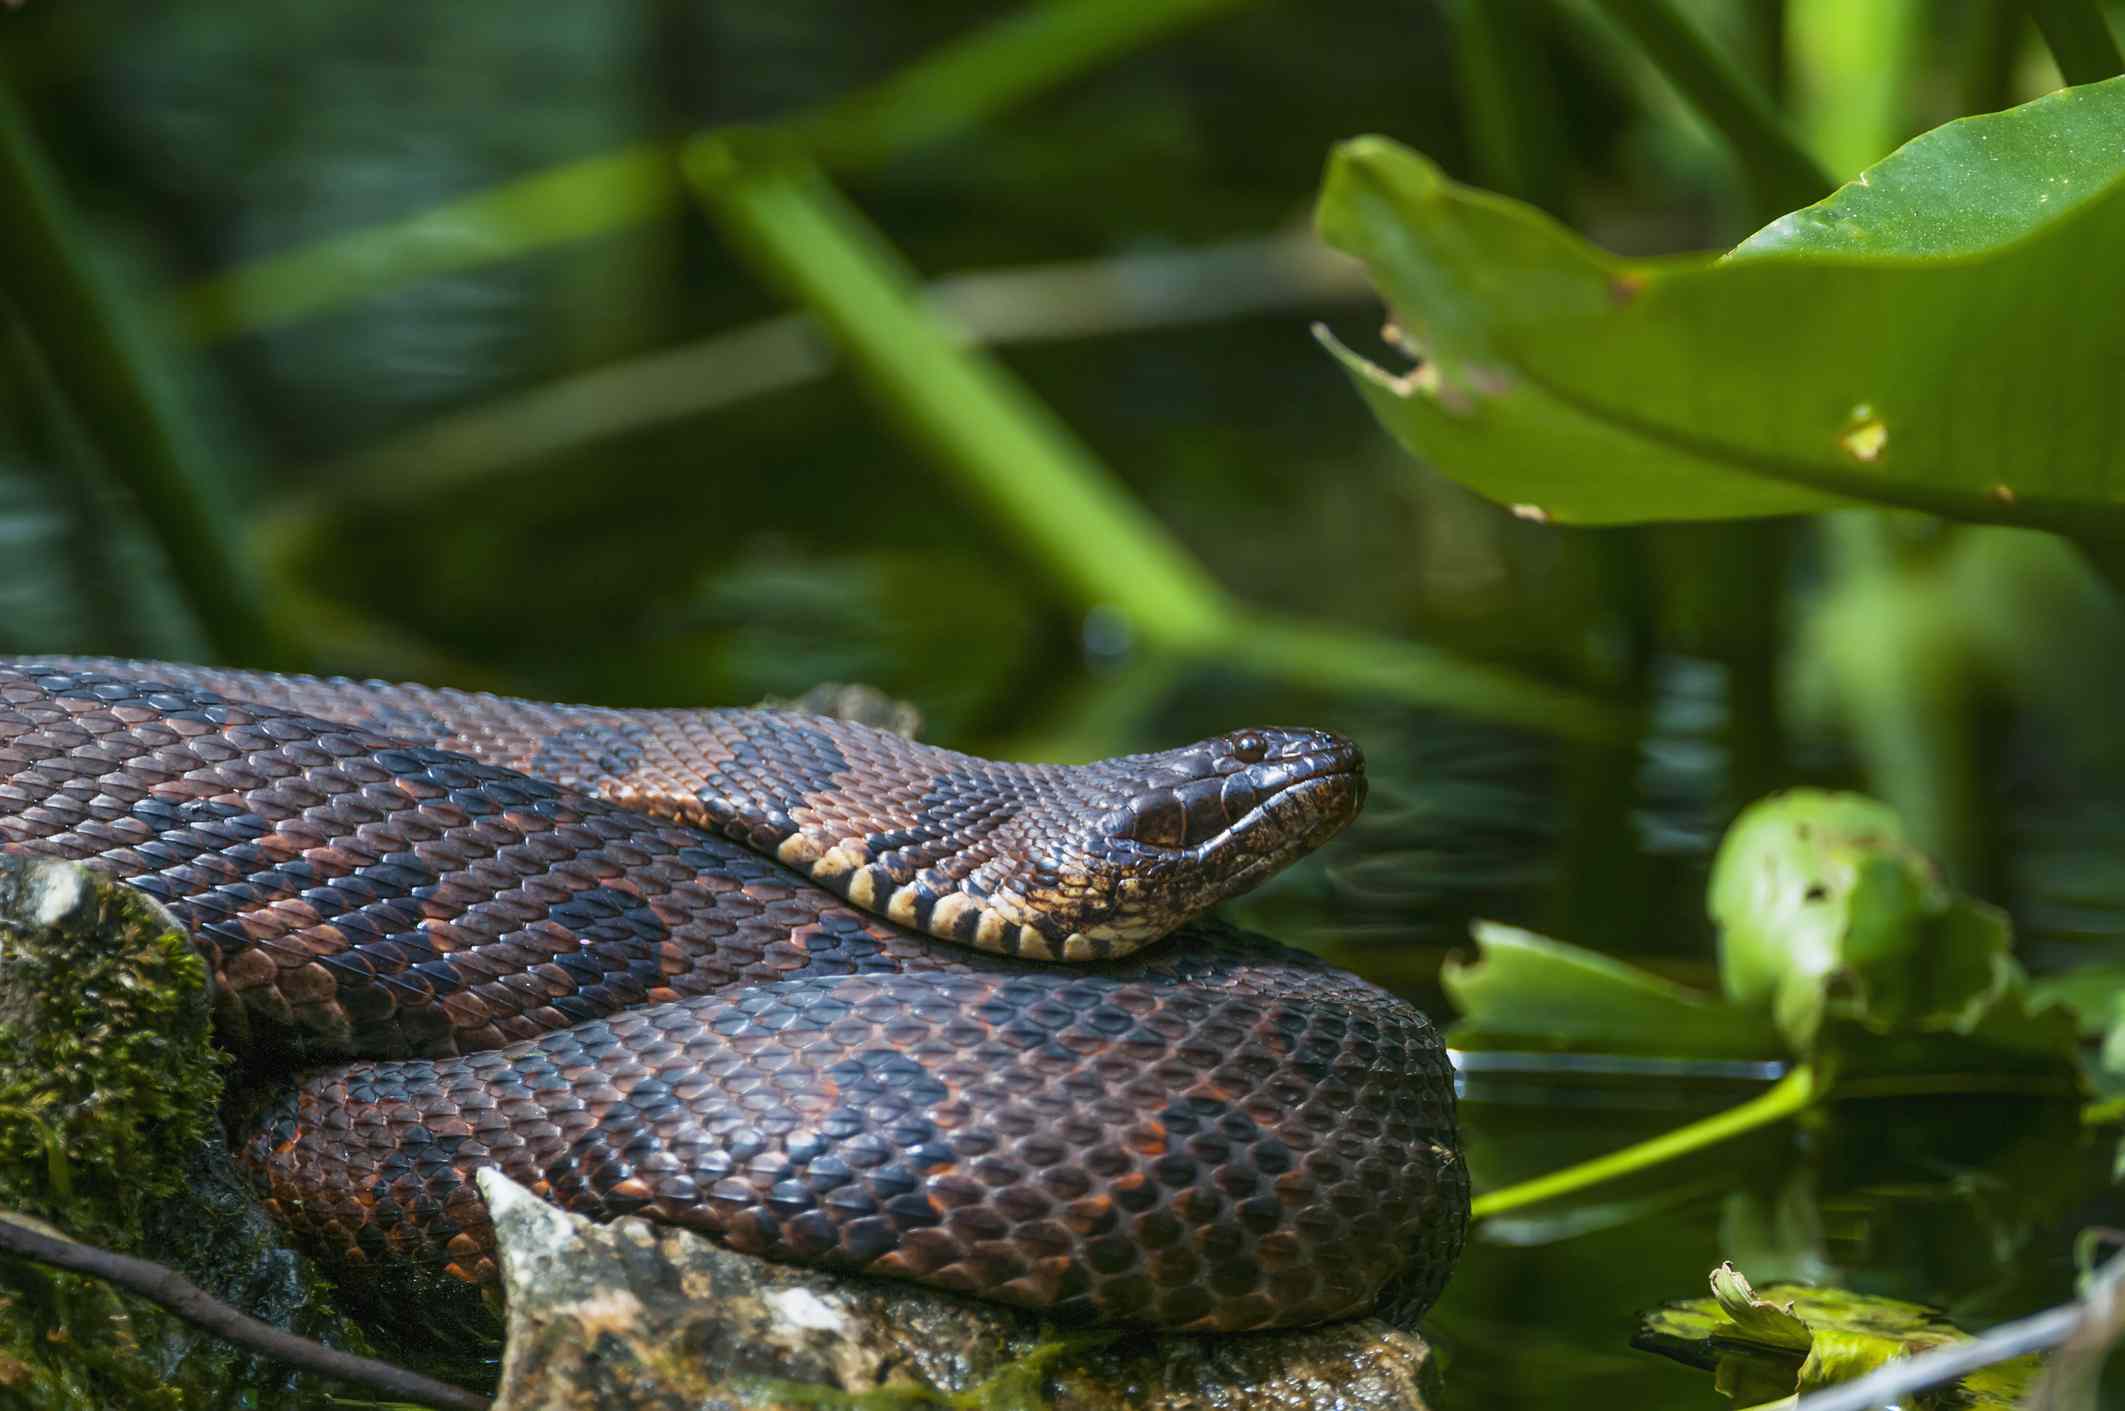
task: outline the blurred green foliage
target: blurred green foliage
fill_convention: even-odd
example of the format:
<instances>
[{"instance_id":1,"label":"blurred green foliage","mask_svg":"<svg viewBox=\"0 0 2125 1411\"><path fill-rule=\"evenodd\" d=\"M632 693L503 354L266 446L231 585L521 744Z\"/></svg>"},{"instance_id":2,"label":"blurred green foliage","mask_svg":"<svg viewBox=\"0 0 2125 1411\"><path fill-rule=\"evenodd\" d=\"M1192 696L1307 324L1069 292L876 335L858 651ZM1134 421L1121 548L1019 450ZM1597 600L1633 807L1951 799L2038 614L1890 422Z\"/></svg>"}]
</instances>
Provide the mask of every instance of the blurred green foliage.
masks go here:
<instances>
[{"instance_id":1,"label":"blurred green foliage","mask_svg":"<svg viewBox=\"0 0 2125 1411\"><path fill-rule=\"evenodd\" d=\"M1247 720L1305 720L1358 735L1372 759L1373 805L1349 840L1250 899L1245 918L1420 993L1477 914L1551 931L1703 987L1714 963L1701 901L1713 843L1745 802L1794 783L1863 788L1886 799L1956 890L2005 907L2035 971L2125 963L2125 763L2113 724L2124 655L2113 549L2022 532L1855 511L1773 522L1572 528L1483 502L1387 439L1308 328L1370 347L1381 314L1359 271L1305 229L1330 148L1369 131L1425 154L1445 176L1525 200L1621 260L1726 247L1925 130L2115 69L2093 0L1843 4L1830 0L1318 0L943 0L921 5L716 6L647 0L553 10L174 2L147 8L31 0L0 20L0 651L102 651L425 679L539 696L646 704L742 702L857 677L919 703L943 744L1060 759L1151 747ZM1688 1379L1619 1351L1623 1309L1544 1302L1505 1241L1560 1245L1547 1268L1591 1278L1633 1230L1616 1299L1671 1297L1740 1200L1773 1265L1836 1259L1909 1298L2005 1298L2042 1221L2025 1213L1951 1268L1908 1240L1849 1238L1854 1208L1905 1231L1992 1179L1966 1147L1849 1160L1822 1133L1776 1192L1713 1185L1567 1208L1478 1249L1436 1321L1483 1369L1486 1405L1548 1404L1561 1374L1622 1405L1691 1404ZM1617 1140L1599 1110L1567 1133L1556 1118L1478 1123L1478 1179L1537 1172ZM1540 444L1520 470L1553 485L1597 475L1601 446ZM1956 350L1980 379L1994 348Z\"/></svg>"},{"instance_id":2,"label":"blurred green foliage","mask_svg":"<svg viewBox=\"0 0 2125 1411\"><path fill-rule=\"evenodd\" d=\"M856 675L923 702L937 738L973 748L1089 754L1148 745L1259 710L1360 725L1383 761L1416 732L1459 738L1433 708L1532 730L1527 769L1502 777L1464 748L1378 791L1415 800L1442 837L1376 829L1329 886L1351 906L1337 928L1456 934L1454 915L1485 908L1612 944L1640 942L1688 896L1716 828L1751 796L1798 779L1872 787L1957 876L2015 907L2076 891L2038 936L2118 929L2081 896L2082 862L2007 844L2055 783L2104 829L2118 761L2081 668L2116 639L2109 589L2067 551L2041 573L1959 528L1883 531L1744 526L1573 532L1500 513L1395 457L1302 337L1313 318L1365 328L1368 295L1300 226L1324 153L1352 131L1381 130L1630 252L1730 244L1808 184L1942 119L2035 94L2056 78L2034 27L2012 4L1965 0L1885 36L1828 7L1719 0L1368 7L1057 0L751 15L646 3L524 22L434 11L385 27L356 12L172 5L144 14L44 5L7 14L5 130L16 192L44 217L8 225L0 645L165 654L463 682L538 695L661 703L744 700ZM1550 810L1554 836L1446 838L1503 787L1519 835ZM679 157L723 154L701 218ZM1528 475L1573 477L1585 447L1534 449ZM796 197L746 215L763 180ZM1446 894L1444 916L1393 897ZM780 316L789 292L820 322Z\"/></svg>"}]
</instances>

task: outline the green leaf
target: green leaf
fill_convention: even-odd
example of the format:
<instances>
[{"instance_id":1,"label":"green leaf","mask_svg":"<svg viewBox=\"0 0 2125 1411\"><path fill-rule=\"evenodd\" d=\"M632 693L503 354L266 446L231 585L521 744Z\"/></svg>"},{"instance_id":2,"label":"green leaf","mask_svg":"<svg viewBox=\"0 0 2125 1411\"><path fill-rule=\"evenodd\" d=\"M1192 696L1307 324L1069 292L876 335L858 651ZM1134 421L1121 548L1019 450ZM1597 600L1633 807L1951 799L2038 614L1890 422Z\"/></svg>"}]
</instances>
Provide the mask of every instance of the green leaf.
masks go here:
<instances>
[{"instance_id":1,"label":"green leaf","mask_svg":"<svg viewBox=\"0 0 2125 1411\"><path fill-rule=\"evenodd\" d=\"M513 260L657 219L681 207L685 188L673 161L679 144L655 141L631 144L472 192L402 218L353 229L222 272L180 293L167 312L171 322L201 342L214 342L301 319L425 279ZM869 87L787 119L787 131L837 168L875 166L953 133L1235 6L1234 0L1040 0L967 31Z\"/></svg>"},{"instance_id":2,"label":"green leaf","mask_svg":"<svg viewBox=\"0 0 2125 1411\"><path fill-rule=\"evenodd\" d=\"M1963 120L1919 137L1817 206L1784 218L1725 259L1622 260L1595 249L1531 208L1451 184L1426 160L1380 137L1346 142L1333 155L1317 217L1325 239L1365 261L1420 367L1400 377L1337 349L1373 409L1406 445L1481 492L1557 519L1605 522L1792 512L1855 496L1974 518L2112 532L2125 523L2125 441L2110 423L2125 360L2125 323L2089 315L2125 296L2125 102L2125 78L2053 94L2008 112Z\"/></svg>"},{"instance_id":3,"label":"green leaf","mask_svg":"<svg viewBox=\"0 0 2125 1411\"><path fill-rule=\"evenodd\" d=\"M1730 828L1715 859L1709 891L1710 912L1718 925L1723 986L1735 1003L1768 1010L1793 1050L1824 1061L1826 1048L1838 1055L1831 1071L1898 1071L1955 1060L1939 1043L1882 1043L1881 1038L1936 1036L2065 1068L2075 1051L2075 1021L2063 1006L2031 1003L2026 977L2011 957L2011 930L2003 912L1947 890L1929 860L1908 845L1895 812L1864 796L1797 789L1753 804Z\"/></svg>"},{"instance_id":4,"label":"green leaf","mask_svg":"<svg viewBox=\"0 0 2125 1411\"><path fill-rule=\"evenodd\" d=\"M156 536L174 579L217 654L268 665L300 660L300 652L280 631L241 539L238 490L224 460L213 455L184 395L180 370L119 283L93 252L79 215L21 105L0 79L0 205L10 213L0 224L0 305L21 319L76 427L105 467L140 502L142 525Z\"/></svg>"},{"instance_id":5,"label":"green leaf","mask_svg":"<svg viewBox=\"0 0 2125 1411\"><path fill-rule=\"evenodd\" d=\"M1677 443L1653 439L1529 379L1517 364L1516 323L1569 313L1596 319L1645 278L1644 269L1682 266L1638 266L1606 256L1528 206L1449 182L1431 163L1382 138L1361 138L1336 150L1316 219L1325 241L1362 259L1398 321L1390 336L1427 360L1400 377L1374 364L1317 330L1380 420L1410 451L1476 490L1533 517L1591 524L1702 517L1709 501L1735 516L1820 510L1838 502L1831 496L1759 476Z\"/></svg>"},{"instance_id":6,"label":"green leaf","mask_svg":"<svg viewBox=\"0 0 2125 1411\"><path fill-rule=\"evenodd\" d=\"M1472 929L1479 953L1474 961L1451 957L1441 971L1441 985L1464 1017L1448 1034L1450 1044L1461 1049L1523 1048L1690 1057L1770 1057L1781 1051L1777 1036L1762 1019L1710 997L1600 954L1505 925L1481 921Z\"/></svg>"},{"instance_id":7,"label":"green leaf","mask_svg":"<svg viewBox=\"0 0 2125 1411\"><path fill-rule=\"evenodd\" d=\"M1859 795L1800 790L1767 798L1745 810L1729 829L1716 856L1708 890L1710 914L1719 928L1720 967L1725 994L1739 1003L1768 1008L1778 998L1781 1008L1801 1001L1781 998L1798 983L1818 986L1851 961L1847 946L1877 963L1908 951L1923 900L1899 874L1924 863L1904 847L1901 822L1885 805Z\"/></svg>"}]
</instances>

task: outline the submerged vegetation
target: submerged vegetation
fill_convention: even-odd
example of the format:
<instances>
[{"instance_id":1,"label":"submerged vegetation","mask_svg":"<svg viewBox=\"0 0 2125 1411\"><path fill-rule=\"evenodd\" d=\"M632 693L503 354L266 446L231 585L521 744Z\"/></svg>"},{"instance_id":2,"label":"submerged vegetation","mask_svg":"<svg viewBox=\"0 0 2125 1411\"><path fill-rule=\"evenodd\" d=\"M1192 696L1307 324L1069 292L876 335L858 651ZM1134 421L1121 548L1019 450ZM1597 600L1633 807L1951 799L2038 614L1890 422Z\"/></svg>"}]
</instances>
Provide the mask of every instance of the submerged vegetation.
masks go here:
<instances>
[{"instance_id":1,"label":"submerged vegetation","mask_svg":"<svg viewBox=\"0 0 2125 1411\"><path fill-rule=\"evenodd\" d=\"M1445 1405L1705 1406L1710 1387L1628 1345L1640 1311L1684 1297L1728 1258L1762 1283L1853 1288L1944 1308L1975 1333L2071 1295L2075 1233L2112 1209L2125 1075L2125 610L2125 322L2125 65L2097 0L1447 0L1412 8L1233 0L1037 0L908 7L609 5L554 14L181 3L153 10L30 2L0 17L0 651L93 651L363 674L631 704L744 702L857 678L919 703L938 742L1005 755L1086 759L1266 719L1317 722L1365 741L1374 802L1352 838L1247 901L1245 920L1455 1011L1480 1228L1428 1331L1449 1355ZM0 1112L9 1190L109 1164L101 1147L58 1162L39 1119ZM1743 1404L1838 1378L1792 1345L1726 1384ZM156 1141L188 1141L196 1117L165 1113Z\"/></svg>"}]
</instances>

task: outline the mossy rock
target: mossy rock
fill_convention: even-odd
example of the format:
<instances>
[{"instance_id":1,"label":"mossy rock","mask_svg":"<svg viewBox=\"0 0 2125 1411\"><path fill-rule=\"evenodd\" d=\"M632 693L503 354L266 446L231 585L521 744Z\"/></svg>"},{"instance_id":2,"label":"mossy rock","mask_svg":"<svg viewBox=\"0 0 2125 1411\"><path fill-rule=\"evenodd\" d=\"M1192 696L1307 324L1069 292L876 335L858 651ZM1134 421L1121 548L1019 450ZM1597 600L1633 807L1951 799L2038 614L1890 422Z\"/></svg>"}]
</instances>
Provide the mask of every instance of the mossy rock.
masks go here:
<instances>
[{"instance_id":1,"label":"mossy rock","mask_svg":"<svg viewBox=\"0 0 2125 1411\"><path fill-rule=\"evenodd\" d=\"M206 967L179 923L150 898L76 865L0 856L0 1206L71 1238L169 1265L215 1295L264 1320L335 1345L362 1350L361 1334L331 1309L326 1287L262 1215L235 1171L222 1138L220 1114L227 1057L213 1045ZM147 1302L88 1277L0 1256L0 1410L101 1411L106 1408L313 1407L320 1388L282 1367L241 1353Z\"/></svg>"}]
</instances>

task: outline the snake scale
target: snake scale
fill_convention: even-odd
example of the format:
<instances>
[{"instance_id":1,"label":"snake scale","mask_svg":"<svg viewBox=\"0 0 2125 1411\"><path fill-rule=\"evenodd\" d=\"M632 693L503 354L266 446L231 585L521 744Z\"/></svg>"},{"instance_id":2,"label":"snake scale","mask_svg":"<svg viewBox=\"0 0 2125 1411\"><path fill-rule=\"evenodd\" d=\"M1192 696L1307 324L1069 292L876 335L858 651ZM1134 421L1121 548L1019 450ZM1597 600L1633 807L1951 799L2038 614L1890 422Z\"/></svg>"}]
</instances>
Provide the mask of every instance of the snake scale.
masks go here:
<instances>
[{"instance_id":1,"label":"snake scale","mask_svg":"<svg viewBox=\"0 0 2125 1411\"><path fill-rule=\"evenodd\" d=\"M219 1031L251 1072L295 1073L232 1140L263 1200L311 1247L348 1270L414 1260L478 1283L495 1277L494 1241L471 1176L491 1164L551 1200L599 1219L634 1214L699 1229L740 1251L925 1283L1085 1322L1215 1331L1312 1324L1390 1302L1410 1315L1435 1299L1462 1244L1469 1201L1446 1055L1423 1013L1356 977L1198 914L1334 834L1363 801L1362 759L1347 741L1310 731L1247 730L1184 748L1073 767L995 764L845 721L772 710L651 711L545 705L447 690L128 661L0 659L0 846L12 853L81 860L159 898L185 923L210 965Z\"/></svg>"}]
</instances>

